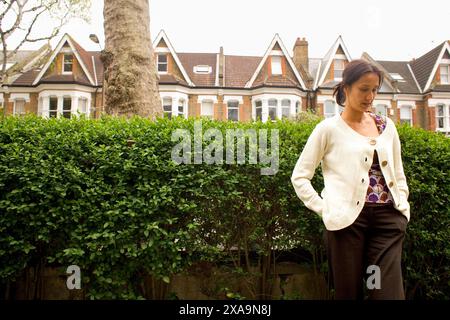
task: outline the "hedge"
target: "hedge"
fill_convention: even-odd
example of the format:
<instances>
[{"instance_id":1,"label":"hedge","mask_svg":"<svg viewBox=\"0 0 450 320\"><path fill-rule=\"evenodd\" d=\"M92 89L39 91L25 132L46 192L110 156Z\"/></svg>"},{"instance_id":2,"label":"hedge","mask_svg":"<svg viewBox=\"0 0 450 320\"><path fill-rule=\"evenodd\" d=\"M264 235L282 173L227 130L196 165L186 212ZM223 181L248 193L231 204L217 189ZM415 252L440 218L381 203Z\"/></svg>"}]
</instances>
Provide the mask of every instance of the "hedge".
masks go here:
<instances>
[{"instance_id":1,"label":"hedge","mask_svg":"<svg viewBox=\"0 0 450 320\"><path fill-rule=\"evenodd\" d=\"M202 130L217 129L225 135L227 129L255 130L259 135L266 128L269 133L279 132L279 166L276 175L262 175L260 170L268 165L250 164L248 151L245 164L177 164L172 161L171 152L180 141L171 138L175 129L185 129L193 135L196 119L160 119L155 122L137 117L126 119L104 117L100 119L44 119L32 115L24 117L7 117L0 124L0 283L12 282L31 266L55 265L66 266L74 264L81 268L83 285L90 299L139 299L144 297L141 286L143 275L148 274L169 283L171 275L182 271L198 261L228 262L238 275L248 273L255 264L259 266L259 272L253 275L261 280L253 298L270 298L271 282L271 269L277 257L274 253L300 248L310 253L311 263L318 272L327 272L322 236L324 228L320 218L304 207L295 194L290 181L292 170L309 135L320 119L316 118L302 121L289 121L241 123L202 120ZM408 299L450 299L450 261L449 167L450 151L449 140L442 135L403 125L398 127L406 176L410 190L411 217L404 246L404 273ZM324 187L319 168L312 182L317 191ZM257 260L251 259L252 252L257 254ZM203 140L204 149L211 143Z\"/></svg>"}]
</instances>

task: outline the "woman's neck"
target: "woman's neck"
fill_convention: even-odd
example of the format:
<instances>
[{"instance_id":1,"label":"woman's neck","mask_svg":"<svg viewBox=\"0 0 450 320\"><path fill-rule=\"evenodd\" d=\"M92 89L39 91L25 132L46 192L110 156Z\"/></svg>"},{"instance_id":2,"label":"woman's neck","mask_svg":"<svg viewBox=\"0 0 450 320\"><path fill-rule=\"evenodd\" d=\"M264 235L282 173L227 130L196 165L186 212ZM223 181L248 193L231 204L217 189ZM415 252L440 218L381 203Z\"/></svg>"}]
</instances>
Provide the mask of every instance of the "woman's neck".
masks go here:
<instances>
[{"instance_id":1,"label":"woman's neck","mask_svg":"<svg viewBox=\"0 0 450 320\"><path fill-rule=\"evenodd\" d=\"M366 118L365 112L361 112L352 110L351 109L346 107L342 113L341 112L341 117L348 122L353 123L362 123Z\"/></svg>"}]
</instances>

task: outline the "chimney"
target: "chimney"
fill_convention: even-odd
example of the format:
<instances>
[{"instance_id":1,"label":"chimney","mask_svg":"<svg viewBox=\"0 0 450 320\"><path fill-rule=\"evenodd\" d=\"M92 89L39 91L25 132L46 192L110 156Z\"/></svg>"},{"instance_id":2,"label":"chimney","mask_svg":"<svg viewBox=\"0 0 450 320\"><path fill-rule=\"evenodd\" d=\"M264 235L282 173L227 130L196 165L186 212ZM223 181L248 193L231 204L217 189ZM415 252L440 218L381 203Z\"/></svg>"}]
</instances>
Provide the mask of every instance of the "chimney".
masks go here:
<instances>
[{"instance_id":1,"label":"chimney","mask_svg":"<svg viewBox=\"0 0 450 320\"><path fill-rule=\"evenodd\" d=\"M293 60L297 70L300 70L300 66L302 66L304 70L308 73L309 71L308 50L308 43L304 37L302 39L298 38L297 39L294 46L293 53Z\"/></svg>"},{"instance_id":2,"label":"chimney","mask_svg":"<svg viewBox=\"0 0 450 320\"><path fill-rule=\"evenodd\" d=\"M223 80L224 74L224 51L222 46L220 47L219 60L219 67L218 65L219 71L219 86L224 86L224 78Z\"/></svg>"}]
</instances>

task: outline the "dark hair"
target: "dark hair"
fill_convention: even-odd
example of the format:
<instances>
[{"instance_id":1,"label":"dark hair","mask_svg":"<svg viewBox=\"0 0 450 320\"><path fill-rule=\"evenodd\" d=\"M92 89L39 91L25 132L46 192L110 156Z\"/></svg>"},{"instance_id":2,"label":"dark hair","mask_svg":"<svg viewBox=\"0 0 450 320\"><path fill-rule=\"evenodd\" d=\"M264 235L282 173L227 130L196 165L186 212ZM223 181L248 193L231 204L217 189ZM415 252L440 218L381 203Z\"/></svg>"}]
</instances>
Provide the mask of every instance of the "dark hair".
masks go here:
<instances>
[{"instance_id":1,"label":"dark hair","mask_svg":"<svg viewBox=\"0 0 450 320\"><path fill-rule=\"evenodd\" d=\"M383 79L383 72L374 65L366 61L361 59L356 59L347 64L343 72L343 80L334 87L333 96L336 96L336 101L339 105L343 106L346 99L344 89L345 85L349 87L354 83L360 79L364 74L369 73L374 73L378 75L379 79L379 84L378 89L381 87Z\"/></svg>"}]
</instances>

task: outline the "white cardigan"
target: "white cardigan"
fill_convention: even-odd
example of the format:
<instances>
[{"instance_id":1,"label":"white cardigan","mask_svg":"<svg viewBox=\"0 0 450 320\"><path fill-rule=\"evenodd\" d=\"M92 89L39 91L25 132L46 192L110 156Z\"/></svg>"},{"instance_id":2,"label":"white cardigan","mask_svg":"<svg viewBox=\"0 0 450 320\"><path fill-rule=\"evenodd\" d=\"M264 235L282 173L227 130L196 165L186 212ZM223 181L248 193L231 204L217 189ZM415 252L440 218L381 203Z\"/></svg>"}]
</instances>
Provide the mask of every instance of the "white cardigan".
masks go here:
<instances>
[{"instance_id":1,"label":"white cardigan","mask_svg":"<svg viewBox=\"0 0 450 320\"><path fill-rule=\"evenodd\" d=\"M369 182L369 170L373 162L374 150L377 151L381 169L389 189L393 197L396 209L410 220L410 206L408 202L409 191L403 169L399 136L394 123L390 118L384 117L387 122L384 131L377 137L367 137L360 134L353 129L342 119L339 113L318 123L309 137L297 162L292 175L291 180L296 193L306 207L320 215L325 225L328 230L339 230L351 225L356 219L364 206ZM320 162L324 180L324 187L320 197L310 183Z\"/></svg>"}]
</instances>

